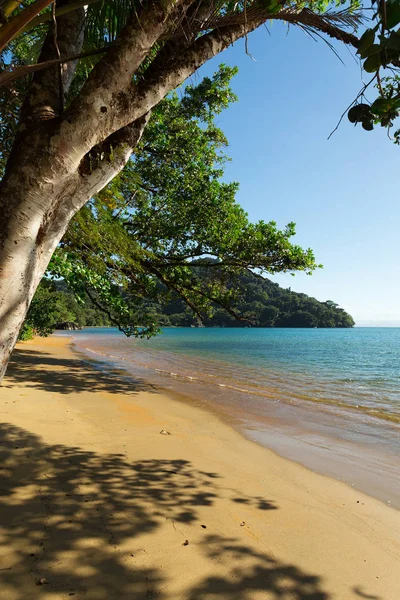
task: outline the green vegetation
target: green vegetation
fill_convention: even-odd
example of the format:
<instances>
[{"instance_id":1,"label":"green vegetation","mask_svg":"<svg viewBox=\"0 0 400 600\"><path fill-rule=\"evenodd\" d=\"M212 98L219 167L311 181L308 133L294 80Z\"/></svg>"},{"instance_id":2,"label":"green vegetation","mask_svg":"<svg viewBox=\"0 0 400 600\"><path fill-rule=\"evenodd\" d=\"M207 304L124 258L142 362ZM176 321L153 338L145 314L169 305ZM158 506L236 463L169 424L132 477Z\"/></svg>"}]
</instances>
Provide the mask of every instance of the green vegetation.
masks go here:
<instances>
[{"instance_id":1,"label":"green vegetation","mask_svg":"<svg viewBox=\"0 0 400 600\"><path fill-rule=\"evenodd\" d=\"M303 271L311 274L318 266L310 249L304 250L290 241L296 231L293 222L280 231L274 221L250 223L246 212L234 201L238 184L221 181L227 157L225 150L227 141L223 133L215 124L215 117L235 99L229 83L237 70L221 65L212 78L206 78L196 86L187 86L181 96L174 94L162 101L154 111L141 141L122 172L100 193L81 209L71 223L51 261L45 279L39 287L22 331L25 337L33 329L45 336L55 323L72 322L78 325L115 325L128 335L153 336L162 325L189 325L200 323L223 326L351 326L354 322L341 311L300 295L288 292L254 274Z\"/></svg>"},{"instance_id":2,"label":"green vegetation","mask_svg":"<svg viewBox=\"0 0 400 600\"><path fill-rule=\"evenodd\" d=\"M33 299L25 321L19 335L19 339L24 341L32 338L36 335L45 337L52 333L58 324L65 323L73 323L79 328L85 326L109 326L110 322L105 313L92 306L89 299L83 304L79 302L76 298L68 289L64 282L60 281L56 283L49 280L44 279L40 284Z\"/></svg>"},{"instance_id":3,"label":"green vegetation","mask_svg":"<svg viewBox=\"0 0 400 600\"><path fill-rule=\"evenodd\" d=\"M184 102L171 94L205 63L242 38L247 52L247 35L273 19L317 35L356 46L355 30L359 24L358 0L342 0L215 2L192 0L172 2L112 1L29 0L25 2L1 1L0 30L0 86L7 88L0 100L0 170L3 176L0 191L0 381L4 375L11 353L34 294L49 265L49 261L76 213L87 204L86 211L74 224L83 237L66 236L49 270L65 279L78 299L86 295L109 312L109 319L129 335L154 335L156 327L143 311L148 301L159 301L159 293L178 293L199 317L209 318L215 304L227 307L233 303L236 289L232 282L248 269L264 272L311 272L316 266L312 252L292 244L293 223L280 231L274 222L252 224L234 200L235 184L223 186L220 180L216 146L218 130L207 118L217 107L217 82L205 83L205 89L187 94ZM202 256L218 259L222 281L207 280L207 290L201 288L199 279L188 263ZM197 155L196 139L204 152L204 160ZM111 200L98 196L107 187ZM143 192L151 178L157 184L147 188L148 196ZM181 155L190 149L192 162ZM222 92L220 108L227 99ZM84 231L93 223L93 232ZM279 61L279 54L268 59ZM105 244L103 236L114 244Z\"/></svg>"},{"instance_id":4,"label":"green vegetation","mask_svg":"<svg viewBox=\"0 0 400 600\"><path fill-rule=\"evenodd\" d=\"M348 112L350 122L356 124L360 123L365 130L370 131L377 125L387 128L389 137L392 129L398 121L400 110L400 0L381 0L377 2L373 0L370 26L363 34L357 44L357 52L363 63L363 68L365 72L365 82L353 105ZM378 96L371 102L366 98L365 93L372 83L378 92ZM393 132L393 139L395 143L400 144L400 127Z\"/></svg>"},{"instance_id":5,"label":"green vegetation","mask_svg":"<svg viewBox=\"0 0 400 600\"><path fill-rule=\"evenodd\" d=\"M234 314L233 304L243 288L243 273L250 270L266 273L303 271L310 273L318 267L311 249L304 250L290 241L296 232L292 222L280 231L274 221L251 223L245 212L235 200L238 184L221 181L228 158L226 154L227 139L215 123L216 116L236 99L229 85L236 69L221 65L213 77L204 79L197 86L187 86L180 96L176 93L163 100L154 111L142 138L123 171L100 193L81 209L72 222L51 261L47 275L64 280L80 302L85 302L89 298L92 304L107 314L109 321L128 335L151 336L158 331L158 320L150 306L166 306L178 296L199 320L210 319L218 306Z\"/></svg>"},{"instance_id":6,"label":"green vegetation","mask_svg":"<svg viewBox=\"0 0 400 600\"><path fill-rule=\"evenodd\" d=\"M244 273L240 278L240 286L242 290L242 297L233 305L234 312L241 317L237 319L224 309L216 306L212 317L205 318L202 323L177 293L165 306L152 302L146 303L145 314L158 326L197 326L203 323L207 327L322 327L328 328L339 327L354 327L354 322L352 317L332 301L321 302L304 294L294 292L290 289L285 289L267 279L263 279ZM105 312L99 309L87 298L85 304L79 303L63 282L51 283L45 280L40 285L33 301L26 321L20 339L28 339L33 336L34 331L40 335L47 335L53 331L56 323L70 322L79 327L90 326L114 326Z\"/></svg>"},{"instance_id":7,"label":"green vegetation","mask_svg":"<svg viewBox=\"0 0 400 600\"><path fill-rule=\"evenodd\" d=\"M355 323L351 316L332 301L321 302L305 294L294 292L290 288L284 289L277 284L265 278L255 277L249 273L245 273L240 276L240 288L243 294L233 305L235 313L241 316L240 321L224 309L217 308L211 318L204 319L204 326L235 327L323 327L327 328L338 327L353 327ZM185 326L196 325L197 321L187 309L181 299L177 299L162 308L161 322L166 325ZM155 313L158 307L154 307Z\"/></svg>"}]
</instances>

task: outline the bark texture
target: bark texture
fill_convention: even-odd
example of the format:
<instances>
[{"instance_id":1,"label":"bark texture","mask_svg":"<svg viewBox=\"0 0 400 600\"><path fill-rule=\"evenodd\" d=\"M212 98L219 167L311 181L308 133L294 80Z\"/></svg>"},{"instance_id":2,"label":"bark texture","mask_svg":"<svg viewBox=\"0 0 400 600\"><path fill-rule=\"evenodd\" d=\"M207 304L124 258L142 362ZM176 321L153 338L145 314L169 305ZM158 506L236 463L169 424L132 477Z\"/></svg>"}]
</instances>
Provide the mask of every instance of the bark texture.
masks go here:
<instances>
[{"instance_id":1,"label":"bark texture","mask_svg":"<svg viewBox=\"0 0 400 600\"><path fill-rule=\"evenodd\" d=\"M134 11L118 39L93 69L81 91L65 111L65 101L76 67L76 61L54 64L50 68L36 72L21 111L20 124L0 191L0 381L4 372L33 295L53 253L72 217L91 197L102 189L126 164L146 125L152 108L208 60L271 18L283 19L317 29L351 43L337 28L329 28L325 22L318 24L310 11L282 12L273 15L267 14L261 3L259 10L243 16L237 14L222 22L215 11L215 4L207 0L148 0L138 14ZM78 55L83 47L84 9L65 12L50 25L39 62L51 61ZM70 0L62 0L56 4L59 12ZM136 75L146 60L150 63L141 75ZM207 32L198 37L201 29Z\"/></svg>"},{"instance_id":2,"label":"bark texture","mask_svg":"<svg viewBox=\"0 0 400 600\"><path fill-rule=\"evenodd\" d=\"M36 74L31 85L28 95L21 112L21 121L25 128L29 128L30 122L38 121L58 117L62 112L76 67L76 60L62 64L53 66ZM50 24L39 58L39 63L43 60L50 60L64 57L68 57L81 51L83 42L85 13L83 7L72 12L61 16ZM59 6L68 5L69 0L63 0Z\"/></svg>"},{"instance_id":3,"label":"bark texture","mask_svg":"<svg viewBox=\"0 0 400 600\"><path fill-rule=\"evenodd\" d=\"M13 184L12 178L3 186L0 196L0 208L7 204L7 209L2 210L4 217L0 223L0 382L5 373L10 355L14 346L34 293L47 267L53 253L75 213L92 197L100 191L122 170L139 140L151 114L147 115L112 136L94 156L89 165L82 167L81 172L75 174L66 182L59 186L55 181L40 188L31 185L29 193L24 185L19 190ZM11 194L14 199L18 193L20 202L6 203ZM113 150L117 144L118 151Z\"/></svg>"}]
</instances>

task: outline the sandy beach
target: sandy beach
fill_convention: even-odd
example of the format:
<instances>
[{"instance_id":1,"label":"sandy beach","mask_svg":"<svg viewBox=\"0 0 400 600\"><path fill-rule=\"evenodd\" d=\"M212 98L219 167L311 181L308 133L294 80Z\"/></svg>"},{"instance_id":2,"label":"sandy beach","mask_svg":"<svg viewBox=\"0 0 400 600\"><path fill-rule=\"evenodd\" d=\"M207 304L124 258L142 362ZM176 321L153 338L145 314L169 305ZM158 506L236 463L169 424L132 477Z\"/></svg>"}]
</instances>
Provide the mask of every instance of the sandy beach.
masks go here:
<instances>
[{"instance_id":1,"label":"sandy beach","mask_svg":"<svg viewBox=\"0 0 400 600\"><path fill-rule=\"evenodd\" d=\"M74 353L65 338L52 338L19 344L0 393L0 600L63 599L73 597L79 600L218 600L400 600L400 512L341 483L315 473L243 438L214 414L171 397L149 384L125 380L116 374L98 371Z\"/></svg>"}]
</instances>

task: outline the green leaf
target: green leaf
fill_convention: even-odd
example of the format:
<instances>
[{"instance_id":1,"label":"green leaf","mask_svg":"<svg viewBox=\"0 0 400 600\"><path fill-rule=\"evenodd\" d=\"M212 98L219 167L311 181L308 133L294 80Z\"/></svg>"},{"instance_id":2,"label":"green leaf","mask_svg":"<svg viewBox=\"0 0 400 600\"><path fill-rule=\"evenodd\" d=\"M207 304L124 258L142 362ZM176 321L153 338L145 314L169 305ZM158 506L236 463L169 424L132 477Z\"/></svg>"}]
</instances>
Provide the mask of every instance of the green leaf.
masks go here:
<instances>
[{"instance_id":1,"label":"green leaf","mask_svg":"<svg viewBox=\"0 0 400 600\"><path fill-rule=\"evenodd\" d=\"M386 28L391 29L400 23L400 2L397 0L396 2L386 3Z\"/></svg>"},{"instance_id":2,"label":"green leaf","mask_svg":"<svg viewBox=\"0 0 400 600\"><path fill-rule=\"evenodd\" d=\"M374 29L367 29L361 37L358 43L357 47L358 49L358 53L362 54L368 48L374 43L375 37L375 33Z\"/></svg>"},{"instance_id":3,"label":"green leaf","mask_svg":"<svg viewBox=\"0 0 400 600\"><path fill-rule=\"evenodd\" d=\"M361 58L363 59L378 53L381 51L381 46L378 44L374 44L365 49L365 51L361 52L363 53L359 52Z\"/></svg>"},{"instance_id":4,"label":"green leaf","mask_svg":"<svg viewBox=\"0 0 400 600\"><path fill-rule=\"evenodd\" d=\"M379 116L384 115L392 110L395 103L393 99L381 98L377 98L371 106L371 112Z\"/></svg>"},{"instance_id":5,"label":"green leaf","mask_svg":"<svg viewBox=\"0 0 400 600\"><path fill-rule=\"evenodd\" d=\"M388 38L384 38L384 45L387 49L392 50L399 50L400 52L400 36L398 31L396 32L392 32Z\"/></svg>"},{"instance_id":6,"label":"green leaf","mask_svg":"<svg viewBox=\"0 0 400 600\"><path fill-rule=\"evenodd\" d=\"M364 70L369 73L371 73L375 72L380 68L382 63L381 60L381 55L379 54L373 54L372 56L368 57L365 61L363 65Z\"/></svg>"}]
</instances>

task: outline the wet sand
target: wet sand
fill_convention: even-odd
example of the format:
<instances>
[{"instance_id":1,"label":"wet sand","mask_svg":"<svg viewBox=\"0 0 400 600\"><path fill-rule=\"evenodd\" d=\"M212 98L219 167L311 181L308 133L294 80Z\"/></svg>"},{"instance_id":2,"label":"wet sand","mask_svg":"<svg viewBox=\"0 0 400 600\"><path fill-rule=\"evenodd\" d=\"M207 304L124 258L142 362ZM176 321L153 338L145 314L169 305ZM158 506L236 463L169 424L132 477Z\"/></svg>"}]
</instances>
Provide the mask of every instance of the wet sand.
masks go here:
<instances>
[{"instance_id":1,"label":"wet sand","mask_svg":"<svg viewBox=\"0 0 400 600\"><path fill-rule=\"evenodd\" d=\"M142 380L130 381L114 374L95 370L71 351L65 338L52 338L19 345L0 393L1 424L0 428L0 600L38 599L139 600L153 598L164 600L334 600L399 600L400 594L400 513L338 481L316 474L249 441L209 411L173 399Z\"/></svg>"},{"instance_id":2,"label":"wet sand","mask_svg":"<svg viewBox=\"0 0 400 600\"><path fill-rule=\"evenodd\" d=\"M287 375L274 369L260 373L254 365L242 364L238 353L236 369L234 360L223 361L222 356L214 359L190 353L198 330L193 329L194 338L187 337L189 353L175 352L174 338L160 336L151 342L133 341L103 328L97 336L90 329L73 334L74 348L99 369L120 369L123 376L141 378L176 396L213 412L248 438L323 475L332 477L384 502L389 506L400 510L400 424L390 419L397 419L398 406L391 406L389 413L386 395L382 389L383 411L379 411L377 395L369 408L374 415L365 413L366 405L354 403L359 385L350 389L347 382L333 385L312 378ZM202 338L207 348L218 329L208 329L209 338ZM378 411L386 415L384 419L375 416ZM321 396L329 399L328 403L320 402ZM172 344L172 351L167 351L169 340Z\"/></svg>"}]
</instances>

